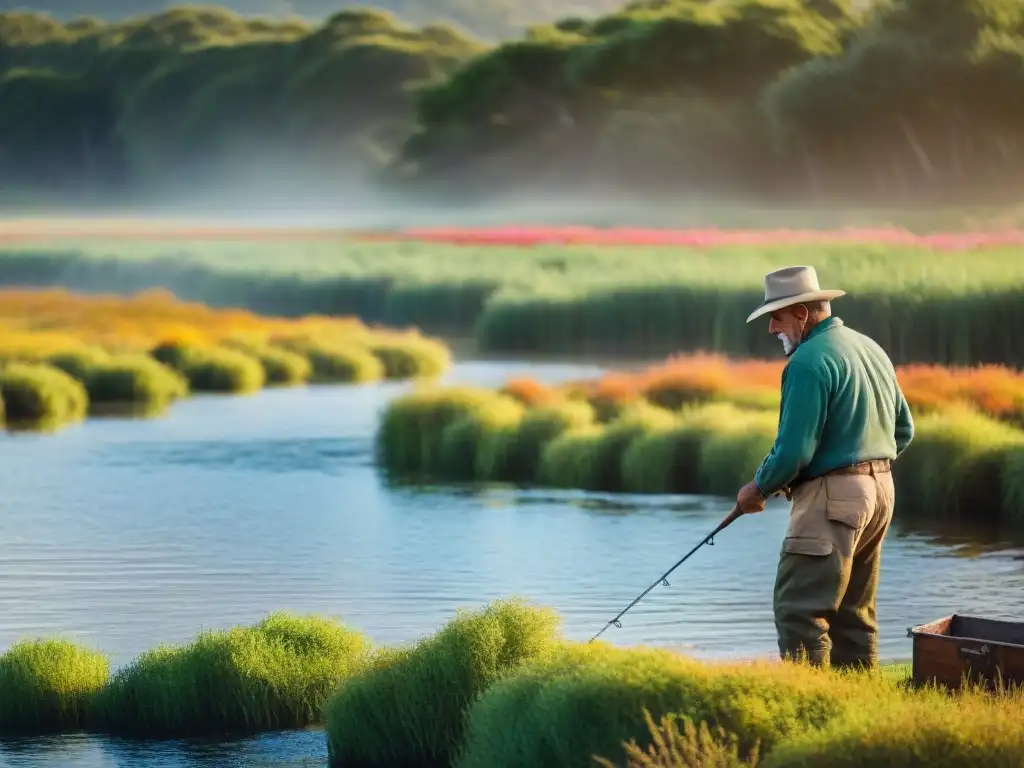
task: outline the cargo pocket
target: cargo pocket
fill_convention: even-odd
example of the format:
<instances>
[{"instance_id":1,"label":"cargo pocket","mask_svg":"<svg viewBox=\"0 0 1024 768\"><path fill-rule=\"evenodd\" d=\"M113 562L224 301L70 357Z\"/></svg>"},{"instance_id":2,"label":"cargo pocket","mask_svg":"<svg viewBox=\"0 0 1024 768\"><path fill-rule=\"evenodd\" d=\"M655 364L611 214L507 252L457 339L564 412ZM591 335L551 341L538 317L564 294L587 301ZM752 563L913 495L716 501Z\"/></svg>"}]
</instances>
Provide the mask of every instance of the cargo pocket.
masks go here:
<instances>
[{"instance_id":1,"label":"cargo pocket","mask_svg":"<svg viewBox=\"0 0 1024 768\"><path fill-rule=\"evenodd\" d=\"M824 538L786 537L783 543L783 552L793 554L816 556L828 556L833 550L833 544L830 539Z\"/></svg>"},{"instance_id":2,"label":"cargo pocket","mask_svg":"<svg viewBox=\"0 0 1024 768\"><path fill-rule=\"evenodd\" d=\"M872 475L836 475L826 477L824 486L826 515L828 520L841 524L859 533L869 522L877 505L877 482Z\"/></svg>"},{"instance_id":3,"label":"cargo pocket","mask_svg":"<svg viewBox=\"0 0 1024 768\"><path fill-rule=\"evenodd\" d=\"M817 556L826 556L832 553L833 547L831 528L826 513L827 496L824 485L824 478L818 478L803 484L794 498L788 529L782 547L783 553Z\"/></svg>"}]
</instances>

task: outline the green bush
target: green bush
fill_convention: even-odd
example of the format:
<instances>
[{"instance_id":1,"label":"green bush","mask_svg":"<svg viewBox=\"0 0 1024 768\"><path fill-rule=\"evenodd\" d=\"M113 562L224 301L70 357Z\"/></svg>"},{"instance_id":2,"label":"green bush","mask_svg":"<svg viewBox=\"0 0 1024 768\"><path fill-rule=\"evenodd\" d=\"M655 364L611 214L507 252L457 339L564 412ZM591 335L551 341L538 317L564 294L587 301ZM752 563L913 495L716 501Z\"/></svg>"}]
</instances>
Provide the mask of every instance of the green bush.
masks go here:
<instances>
[{"instance_id":1,"label":"green bush","mask_svg":"<svg viewBox=\"0 0 1024 768\"><path fill-rule=\"evenodd\" d=\"M8 426L19 428L49 428L84 419L88 407L88 397L83 385L62 370L44 364L26 363L10 363L0 368L0 395L4 402Z\"/></svg>"},{"instance_id":2,"label":"green bush","mask_svg":"<svg viewBox=\"0 0 1024 768\"><path fill-rule=\"evenodd\" d=\"M110 732L176 737L231 732L240 733L305 727L321 720L323 704L332 691L365 662L370 646L362 634L323 618L298 616L276 612L252 626L203 633L187 646L154 648L117 672L97 701L97 715L102 726Z\"/></svg>"},{"instance_id":3,"label":"green bush","mask_svg":"<svg viewBox=\"0 0 1024 768\"><path fill-rule=\"evenodd\" d=\"M138 407L147 412L154 412L162 410L171 403L189 394L189 384L183 375L146 355L122 355L113 357L90 368L84 380L89 398L90 410L95 413L109 407Z\"/></svg>"},{"instance_id":4,"label":"green bush","mask_svg":"<svg viewBox=\"0 0 1024 768\"><path fill-rule=\"evenodd\" d=\"M256 358L241 351L224 346L197 346L178 343L164 343L151 350L150 355L163 364L180 372L187 378L190 390L196 392L233 393L239 394L253 392L263 387L266 381L263 367Z\"/></svg>"},{"instance_id":5,"label":"green bush","mask_svg":"<svg viewBox=\"0 0 1024 768\"><path fill-rule=\"evenodd\" d=\"M863 766L883 766L887 768L960 768L965 765L992 768L1016 768L1024 764L1024 696L1017 694L990 697L973 692L953 697L933 691L929 696L919 692L914 699L884 697L833 722L826 729L796 734L779 745L763 763L764 768L851 768Z\"/></svg>"},{"instance_id":6,"label":"green bush","mask_svg":"<svg viewBox=\"0 0 1024 768\"><path fill-rule=\"evenodd\" d=\"M61 370L84 384L92 368L109 360L110 354L102 348L90 346L49 356L43 362Z\"/></svg>"},{"instance_id":7,"label":"green bush","mask_svg":"<svg viewBox=\"0 0 1024 768\"><path fill-rule=\"evenodd\" d=\"M491 391L468 387L430 388L421 389L396 398L389 403L378 427L375 445L377 460L386 471L397 476L430 476L439 473L443 463L442 442L446 428L464 416L474 412L482 412L495 407L501 408L508 398Z\"/></svg>"},{"instance_id":8,"label":"green bush","mask_svg":"<svg viewBox=\"0 0 1024 768\"><path fill-rule=\"evenodd\" d=\"M309 360L311 367L310 381L314 383L359 383L380 380L384 375L384 364L359 342L336 343L316 342L299 342L291 340L283 340L280 346L305 356Z\"/></svg>"},{"instance_id":9,"label":"green bush","mask_svg":"<svg viewBox=\"0 0 1024 768\"><path fill-rule=\"evenodd\" d=\"M309 380L312 374L312 365L308 358L285 349L268 346L256 351L255 355L264 369L265 378L267 386L289 386L301 384Z\"/></svg>"},{"instance_id":10,"label":"green bush","mask_svg":"<svg viewBox=\"0 0 1024 768\"><path fill-rule=\"evenodd\" d=\"M527 606L517 601L496 601L480 612L461 613L436 634L419 642L414 648L383 651L369 667L340 687L326 704L326 728L330 761L340 765L370 765L447 766L462 739L466 712L481 693L516 670L522 664L547 657L556 648L557 617L552 612Z\"/></svg>"},{"instance_id":11,"label":"green bush","mask_svg":"<svg viewBox=\"0 0 1024 768\"><path fill-rule=\"evenodd\" d=\"M447 479L459 481L488 480L488 467L485 463L483 446L495 440L496 435L516 428L525 410L519 402L511 398L502 398L490 403L486 407L471 411L445 427L442 432L440 448L440 473Z\"/></svg>"},{"instance_id":12,"label":"green bush","mask_svg":"<svg viewBox=\"0 0 1024 768\"><path fill-rule=\"evenodd\" d=\"M375 340L370 343L370 350L383 364L385 377L389 379L407 379L432 378L442 375L449 367L451 362L450 353L446 346L435 340L413 335L408 335L384 340Z\"/></svg>"},{"instance_id":13,"label":"green bush","mask_svg":"<svg viewBox=\"0 0 1024 768\"><path fill-rule=\"evenodd\" d=\"M854 705L870 702L896 688L878 676L855 678L802 666L765 663L704 664L667 650L643 648L619 649L599 643L566 645L553 660L527 665L514 675L493 684L470 708L465 741L455 768L510 768L529 765L556 765L566 768L594 766L594 755L622 762L624 742L634 738L642 741L646 732L644 709L657 719L672 712L736 735L738 747L744 752L757 748L767 751L788 735L825 725Z\"/></svg>"},{"instance_id":14,"label":"green bush","mask_svg":"<svg viewBox=\"0 0 1024 768\"><path fill-rule=\"evenodd\" d=\"M83 648L65 640L48 639L17 642L0 657L0 731L21 735L32 732L78 730L86 725L92 701L106 683L109 675L109 662L102 654Z\"/></svg>"},{"instance_id":15,"label":"green bush","mask_svg":"<svg viewBox=\"0 0 1024 768\"><path fill-rule=\"evenodd\" d=\"M563 402L528 409L517 424L504 429L488 432L480 448L478 463L481 477L489 480L519 483L533 483L538 481L542 453L545 446L551 441L567 430L574 430L594 424L594 409L585 402L567 400Z\"/></svg>"}]
</instances>

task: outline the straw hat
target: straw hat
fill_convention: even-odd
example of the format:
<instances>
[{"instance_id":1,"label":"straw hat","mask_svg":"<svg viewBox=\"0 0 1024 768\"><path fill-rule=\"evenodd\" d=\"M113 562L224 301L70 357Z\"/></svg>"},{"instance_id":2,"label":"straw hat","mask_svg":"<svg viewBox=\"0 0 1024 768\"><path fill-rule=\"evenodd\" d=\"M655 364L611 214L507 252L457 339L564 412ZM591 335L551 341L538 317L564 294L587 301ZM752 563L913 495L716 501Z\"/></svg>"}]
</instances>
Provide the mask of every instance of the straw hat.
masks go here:
<instances>
[{"instance_id":1,"label":"straw hat","mask_svg":"<svg viewBox=\"0 0 1024 768\"><path fill-rule=\"evenodd\" d=\"M808 266L796 266L781 269L767 274L764 280L765 288L764 302L747 318L747 323L767 313L792 305L810 301L829 300L845 295L845 290L821 290L815 268Z\"/></svg>"}]
</instances>

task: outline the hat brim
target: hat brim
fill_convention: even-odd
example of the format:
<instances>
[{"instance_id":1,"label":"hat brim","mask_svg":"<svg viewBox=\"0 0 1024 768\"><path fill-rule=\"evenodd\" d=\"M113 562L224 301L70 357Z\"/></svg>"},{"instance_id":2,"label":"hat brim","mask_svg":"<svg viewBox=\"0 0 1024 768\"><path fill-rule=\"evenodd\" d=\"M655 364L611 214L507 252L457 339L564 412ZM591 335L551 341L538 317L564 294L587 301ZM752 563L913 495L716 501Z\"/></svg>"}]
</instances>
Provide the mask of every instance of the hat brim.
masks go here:
<instances>
[{"instance_id":1,"label":"hat brim","mask_svg":"<svg viewBox=\"0 0 1024 768\"><path fill-rule=\"evenodd\" d=\"M812 301L831 300L845 295L845 291L839 290L821 290L787 297L763 303L749 315L746 321L748 323L763 315L791 305Z\"/></svg>"}]
</instances>

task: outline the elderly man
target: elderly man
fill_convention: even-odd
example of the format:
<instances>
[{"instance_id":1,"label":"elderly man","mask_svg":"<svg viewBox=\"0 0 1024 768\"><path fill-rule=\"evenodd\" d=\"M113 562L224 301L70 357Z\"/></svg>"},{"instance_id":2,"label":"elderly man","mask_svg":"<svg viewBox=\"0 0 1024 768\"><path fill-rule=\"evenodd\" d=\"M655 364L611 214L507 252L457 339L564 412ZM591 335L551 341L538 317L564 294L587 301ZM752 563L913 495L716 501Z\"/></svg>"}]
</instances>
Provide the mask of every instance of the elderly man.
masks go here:
<instances>
[{"instance_id":1,"label":"elderly man","mask_svg":"<svg viewBox=\"0 0 1024 768\"><path fill-rule=\"evenodd\" d=\"M878 344L831 315L830 301L845 294L839 290L821 290L813 267L789 267L766 275L764 303L748 317L747 322L769 313L768 331L779 337L788 360L782 375L780 417L776 442L751 481L738 492L737 503L746 514L763 511L766 498L783 493L793 501L788 528L781 550L774 595L774 610L780 653L784 659L806 656L811 663L838 666L877 665L877 625L875 604L882 544L891 521L895 496L889 464L910 445L914 430L911 414L890 360Z\"/></svg>"}]
</instances>

